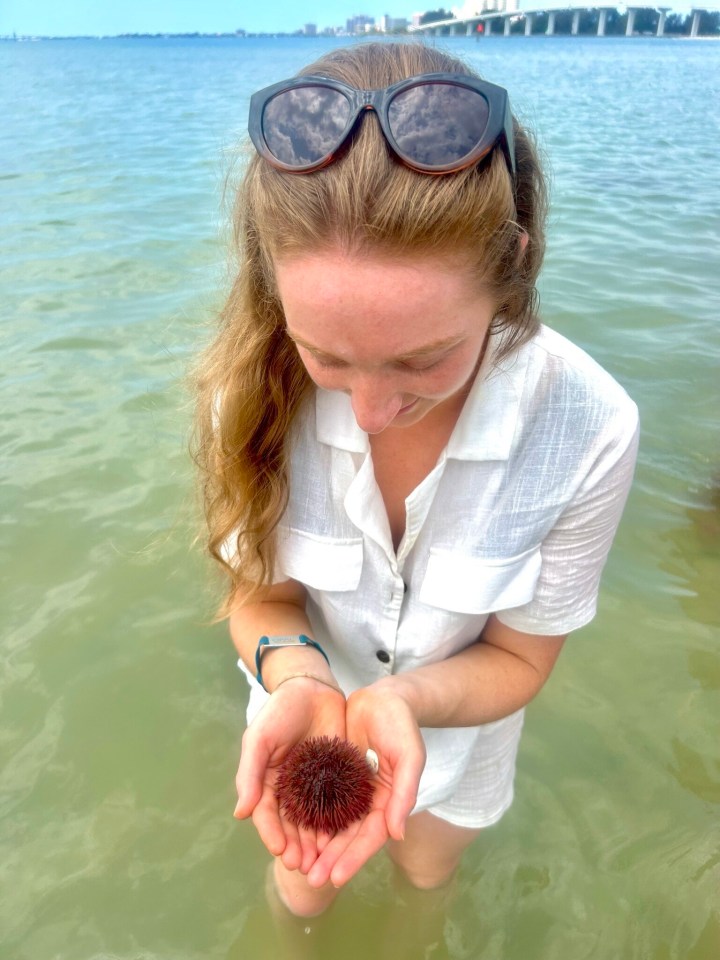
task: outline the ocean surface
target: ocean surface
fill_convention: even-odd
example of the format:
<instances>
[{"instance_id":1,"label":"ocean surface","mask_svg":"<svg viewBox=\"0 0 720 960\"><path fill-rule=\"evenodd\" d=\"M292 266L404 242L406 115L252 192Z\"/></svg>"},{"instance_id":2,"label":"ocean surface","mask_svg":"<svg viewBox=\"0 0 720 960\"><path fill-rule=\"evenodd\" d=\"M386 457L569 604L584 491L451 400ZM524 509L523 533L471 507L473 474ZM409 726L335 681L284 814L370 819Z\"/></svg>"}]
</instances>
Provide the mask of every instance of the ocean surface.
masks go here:
<instances>
[{"instance_id":1,"label":"ocean surface","mask_svg":"<svg viewBox=\"0 0 720 960\"><path fill-rule=\"evenodd\" d=\"M614 374L640 405L643 430L637 478L606 574L597 619L571 638L550 682L528 712L512 809L467 855L439 930L424 931L429 905L397 893L385 858L377 857L310 934L276 927L263 894L267 856L251 824L233 821L234 782L247 695L224 626L210 624L218 585L194 540L197 517L187 445L192 403L185 381L189 365L207 339L228 282L223 186L244 132L250 92L287 75L338 41L328 39L106 40L0 43L0 548L2 560L0 691L0 955L6 960L205 960L274 957L500 960L716 960L719 952L720 826L720 609L720 438L718 402L720 44L677 40L496 37L437 41L510 90L516 112L537 129L552 177L553 209L541 291L543 319L584 347Z\"/></svg>"}]
</instances>

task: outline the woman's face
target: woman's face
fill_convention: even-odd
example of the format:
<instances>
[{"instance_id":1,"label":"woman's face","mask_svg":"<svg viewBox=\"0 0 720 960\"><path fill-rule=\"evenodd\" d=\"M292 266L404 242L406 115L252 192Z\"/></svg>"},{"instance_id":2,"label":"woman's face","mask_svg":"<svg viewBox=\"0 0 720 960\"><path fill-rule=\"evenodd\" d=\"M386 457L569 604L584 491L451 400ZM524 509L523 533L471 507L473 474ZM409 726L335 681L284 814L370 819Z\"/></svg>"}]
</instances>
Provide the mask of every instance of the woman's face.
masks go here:
<instances>
[{"instance_id":1,"label":"woman's face","mask_svg":"<svg viewBox=\"0 0 720 960\"><path fill-rule=\"evenodd\" d=\"M465 265L424 256L401 259L375 254L347 254L339 250L275 260L276 280L287 323L287 329L312 380L322 388L348 393L359 428L370 434L414 425L434 410L436 415L456 408L477 369L495 308L489 296L483 293Z\"/></svg>"}]
</instances>

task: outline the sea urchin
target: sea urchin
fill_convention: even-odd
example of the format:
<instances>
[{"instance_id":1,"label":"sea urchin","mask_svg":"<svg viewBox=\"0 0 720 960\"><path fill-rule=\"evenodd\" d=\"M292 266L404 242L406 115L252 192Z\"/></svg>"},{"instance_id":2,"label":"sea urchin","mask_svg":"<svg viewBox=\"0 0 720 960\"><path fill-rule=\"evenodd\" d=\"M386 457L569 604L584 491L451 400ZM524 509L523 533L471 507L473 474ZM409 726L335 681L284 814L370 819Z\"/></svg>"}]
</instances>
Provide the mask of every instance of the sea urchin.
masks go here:
<instances>
[{"instance_id":1,"label":"sea urchin","mask_svg":"<svg viewBox=\"0 0 720 960\"><path fill-rule=\"evenodd\" d=\"M291 823L331 834L344 830L347 826L363 817L370 811L374 790L372 774L368 764L358 748L350 742L337 737L320 736L307 739L291 748L279 771L275 792L281 808Z\"/></svg>"}]
</instances>

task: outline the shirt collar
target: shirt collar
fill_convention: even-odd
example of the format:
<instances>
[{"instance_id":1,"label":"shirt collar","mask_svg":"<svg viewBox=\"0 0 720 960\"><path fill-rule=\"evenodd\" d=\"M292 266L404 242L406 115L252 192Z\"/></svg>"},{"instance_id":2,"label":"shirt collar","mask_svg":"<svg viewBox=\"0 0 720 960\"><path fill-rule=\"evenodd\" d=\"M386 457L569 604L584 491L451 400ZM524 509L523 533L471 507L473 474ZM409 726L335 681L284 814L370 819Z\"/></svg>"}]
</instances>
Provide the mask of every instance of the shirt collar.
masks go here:
<instances>
[{"instance_id":1,"label":"shirt collar","mask_svg":"<svg viewBox=\"0 0 720 960\"><path fill-rule=\"evenodd\" d=\"M503 341L503 333L491 335L485 356L448 444L447 457L463 460L507 460L512 446L527 367L527 351L520 348L498 363L494 360ZM370 449L368 435L358 427L348 395L338 391L328 391L318 387L316 391L316 434L319 442L356 453L367 453Z\"/></svg>"},{"instance_id":2,"label":"shirt collar","mask_svg":"<svg viewBox=\"0 0 720 960\"><path fill-rule=\"evenodd\" d=\"M318 442L353 452L366 453L370 450L368 435L357 426L349 395L338 391L329 391L316 386L316 428Z\"/></svg>"},{"instance_id":3,"label":"shirt collar","mask_svg":"<svg viewBox=\"0 0 720 960\"><path fill-rule=\"evenodd\" d=\"M528 361L528 352L522 347L511 352L508 356L497 362L496 357L504 342L505 334L501 332L491 335L485 356L449 441L447 449L447 457L462 460L508 460L516 430Z\"/></svg>"}]
</instances>

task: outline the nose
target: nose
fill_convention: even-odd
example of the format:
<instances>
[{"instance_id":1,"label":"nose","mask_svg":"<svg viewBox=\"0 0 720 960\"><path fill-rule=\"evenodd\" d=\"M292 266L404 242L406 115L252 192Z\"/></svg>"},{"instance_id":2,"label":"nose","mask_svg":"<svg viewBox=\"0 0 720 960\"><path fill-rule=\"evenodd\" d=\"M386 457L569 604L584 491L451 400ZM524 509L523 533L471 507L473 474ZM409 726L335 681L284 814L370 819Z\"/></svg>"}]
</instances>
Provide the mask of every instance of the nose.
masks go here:
<instances>
[{"instance_id":1,"label":"nose","mask_svg":"<svg viewBox=\"0 0 720 960\"><path fill-rule=\"evenodd\" d=\"M356 380L350 390L351 403L355 417L359 427L368 434L374 434L382 432L396 416L403 404L403 394L394 390L374 377L361 380Z\"/></svg>"}]
</instances>

